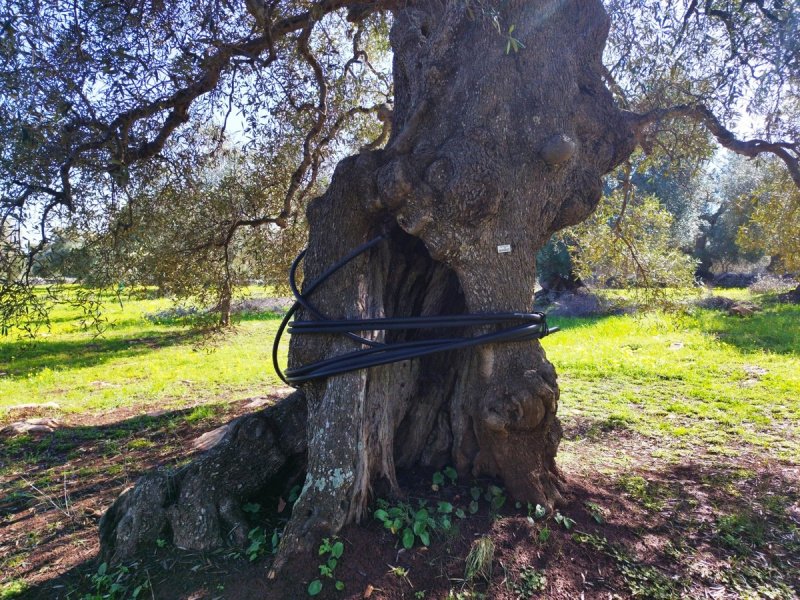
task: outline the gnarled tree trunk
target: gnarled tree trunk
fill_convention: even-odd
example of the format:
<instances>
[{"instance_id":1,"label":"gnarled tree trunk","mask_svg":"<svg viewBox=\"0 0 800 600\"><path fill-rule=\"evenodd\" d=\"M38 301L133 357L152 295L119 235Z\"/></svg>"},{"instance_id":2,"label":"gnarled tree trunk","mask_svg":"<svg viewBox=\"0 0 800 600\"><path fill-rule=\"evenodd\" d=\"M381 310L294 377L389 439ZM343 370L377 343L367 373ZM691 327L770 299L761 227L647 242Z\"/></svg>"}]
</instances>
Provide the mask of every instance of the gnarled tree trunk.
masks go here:
<instances>
[{"instance_id":1,"label":"gnarled tree trunk","mask_svg":"<svg viewBox=\"0 0 800 600\"><path fill-rule=\"evenodd\" d=\"M601 177L633 152L633 133L603 83L601 57L609 23L600 0L512 0L499 4L501 28L525 45L517 52L478 10L469 11L465 2L428 0L408 3L396 11L391 40L394 51L395 102L392 135L385 149L365 152L340 162L328 191L308 208L310 242L304 265L306 282L314 279L358 245L383 232L387 239L351 262L318 289L311 300L332 318L429 315L530 310L533 297L535 256L554 231L587 218L601 197ZM463 476L499 476L515 498L552 507L561 500L555 457L562 431L556 416L558 393L555 371L537 342L490 345L348 373L303 385L308 404L306 481L285 534L279 563L319 532L329 533L364 516L372 487L380 478L396 489L395 470L401 467L454 465ZM303 364L355 349L355 343L344 338L308 335L292 339L290 364ZM414 331L379 333L378 341L403 341L435 333ZM498 253L499 245L511 245L511 252Z\"/></svg>"},{"instance_id":2,"label":"gnarled tree trunk","mask_svg":"<svg viewBox=\"0 0 800 600\"><path fill-rule=\"evenodd\" d=\"M586 218L601 198L601 176L630 154L634 140L601 80L601 55L607 31L607 19L599 1L508 2L501 16L526 47L515 53L484 18L469 18L463 2L421 2L398 13L392 32L396 97L392 137L386 149L343 160L327 193L313 203L308 212L311 236L305 274L312 279L359 244L388 228L389 240L358 259L313 297L327 315L361 317L530 310L533 295L535 254L555 230ZM335 377L304 387L309 401L309 459L307 480L286 538L289 545L297 544L313 526L332 531L362 516L373 482L382 476L394 487L397 466L454 464L461 474L500 476L514 497L552 507L560 498L554 458L561 434L556 415L558 392L554 370L537 342L489 346ZM304 337L293 339L291 360L303 363L353 349L353 342ZM498 245L511 245L511 253L498 253Z\"/></svg>"}]
</instances>

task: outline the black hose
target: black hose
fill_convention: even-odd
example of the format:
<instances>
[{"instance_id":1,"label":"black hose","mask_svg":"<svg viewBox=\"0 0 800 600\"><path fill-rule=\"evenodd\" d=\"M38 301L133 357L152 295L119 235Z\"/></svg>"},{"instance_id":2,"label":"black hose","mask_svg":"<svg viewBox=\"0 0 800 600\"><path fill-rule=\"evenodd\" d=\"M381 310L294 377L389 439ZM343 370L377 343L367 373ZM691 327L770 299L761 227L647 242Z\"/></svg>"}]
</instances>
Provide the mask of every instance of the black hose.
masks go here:
<instances>
[{"instance_id":1,"label":"black hose","mask_svg":"<svg viewBox=\"0 0 800 600\"><path fill-rule=\"evenodd\" d=\"M307 286L304 293L300 293L295 282L297 267L305 255L305 250L293 262L289 275L289 282L296 301L280 323L273 345L272 357L275 370L285 384L295 386L301 383L338 374L420 357L436 353L491 343L526 341L543 337L558 330L547 326L545 314L540 312L525 313L521 312L380 318L372 319L329 319L308 300L317 287L354 258L383 241L384 236L378 236L353 250ZM301 306L317 320L310 321L295 321L288 328L289 334L342 334L355 341L368 347L282 371L278 363L278 349L281 338L290 320ZM355 332L386 330L425 329L493 325L509 324L506 328L472 337L441 338L389 344L379 343L359 336Z\"/></svg>"}]
</instances>

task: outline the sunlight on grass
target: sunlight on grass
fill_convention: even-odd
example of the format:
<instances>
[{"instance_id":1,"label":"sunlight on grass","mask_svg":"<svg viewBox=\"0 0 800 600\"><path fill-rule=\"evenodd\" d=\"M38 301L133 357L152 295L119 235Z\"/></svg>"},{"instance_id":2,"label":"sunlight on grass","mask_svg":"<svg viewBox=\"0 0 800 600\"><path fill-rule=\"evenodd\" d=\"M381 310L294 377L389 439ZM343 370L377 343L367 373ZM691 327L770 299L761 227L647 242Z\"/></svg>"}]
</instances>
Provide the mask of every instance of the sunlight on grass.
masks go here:
<instances>
[{"instance_id":1,"label":"sunlight on grass","mask_svg":"<svg viewBox=\"0 0 800 600\"><path fill-rule=\"evenodd\" d=\"M800 329L800 306L774 305L745 320L716 311L699 310L691 316L653 314L599 318L552 319L565 330L544 341L545 349L560 375L561 397L560 415L564 421L587 421L589 432L627 428L654 439L689 448L696 444L708 445L711 451L729 455L747 443L780 458L795 459L800 453Z\"/></svg>"},{"instance_id":2,"label":"sunlight on grass","mask_svg":"<svg viewBox=\"0 0 800 600\"><path fill-rule=\"evenodd\" d=\"M585 436L611 435L627 430L652 438L662 454L702 445L715 454L734 455L747 445L779 458L794 459L800 450L800 307L765 303L766 309L749 318L731 317L720 311L698 310L689 316L652 313L594 318L552 318L563 330L543 342L560 376L561 396L560 414L567 427L579 425ZM271 366L271 343L279 320L273 315L263 314L244 319L231 331L207 346L198 346L199 336L179 320L151 321L144 317L172 306L164 299L135 299L106 305L107 330L97 338L76 326L80 314L74 308L58 307L52 315L52 329L34 341L0 337L0 408L22 404L56 403L63 412L101 411L122 407L137 411L194 407L185 418L189 423L214 417L216 408L202 405L260 395L279 382ZM724 290L728 294L747 299L747 292Z\"/></svg>"},{"instance_id":3,"label":"sunlight on grass","mask_svg":"<svg viewBox=\"0 0 800 600\"><path fill-rule=\"evenodd\" d=\"M106 330L100 337L81 330L77 323L81 313L73 308L60 306L53 311L50 331L43 331L35 341L9 336L0 339L0 408L23 404L55 403L65 412L95 411L123 407L147 409L156 406L163 408L203 403L224 398L236 399L259 394L279 383L271 365L271 343L279 321L272 315L261 315L260 319L242 320L233 331L205 345L198 345L200 337L186 325L174 322L155 324L144 316L170 308L170 301L162 299L132 299L119 303L107 303L103 315L108 321Z\"/></svg>"}]
</instances>

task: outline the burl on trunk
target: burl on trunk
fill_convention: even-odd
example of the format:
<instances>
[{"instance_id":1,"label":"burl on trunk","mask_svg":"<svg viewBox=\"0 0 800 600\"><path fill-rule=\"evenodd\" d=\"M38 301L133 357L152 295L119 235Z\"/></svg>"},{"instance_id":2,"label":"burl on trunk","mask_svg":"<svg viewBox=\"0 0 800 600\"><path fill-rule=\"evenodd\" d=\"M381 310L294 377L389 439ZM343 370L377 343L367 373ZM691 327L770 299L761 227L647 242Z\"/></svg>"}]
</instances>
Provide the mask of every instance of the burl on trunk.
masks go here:
<instances>
[{"instance_id":1,"label":"burl on trunk","mask_svg":"<svg viewBox=\"0 0 800 600\"><path fill-rule=\"evenodd\" d=\"M390 39L394 50L395 101L391 136L385 149L365 152L340 162L328 191L308 207L310 239L304 270L309 282L360 244L383 232L386 240L348 264L315 292L312 300L327 316L360 318L531 310L534 289L536 252L556 230L587 218L601 197L601 177L632 153L634 136L603 82L601 59L609 24L600 0L513 0L500 4L500 33L480 10L481 3L426 1L404 3L396 12ZM490 345L343 374L302 385L308 406L306 481L284 536L281 560L320 532L330 533L364 516L372 488L380 479L397 491L397 468L453 464L462 476L499 476L515 498L551 507L561 500L555 457L561 434L557 417L558 391L555 372L538 342ZM354 342L340 337L299 336L291 341L290 365L303 364L355 349ZM401 342L438 332L409 331L376 333L376 341ZM504 33L514 24L513 37L525 45L516 52ZM124 519L125 511L117 510L115 520ZM511 252L498 252L498 246L510 246ZM233 492L234 502L247 501Z\"/></svg>"}]
</instances>

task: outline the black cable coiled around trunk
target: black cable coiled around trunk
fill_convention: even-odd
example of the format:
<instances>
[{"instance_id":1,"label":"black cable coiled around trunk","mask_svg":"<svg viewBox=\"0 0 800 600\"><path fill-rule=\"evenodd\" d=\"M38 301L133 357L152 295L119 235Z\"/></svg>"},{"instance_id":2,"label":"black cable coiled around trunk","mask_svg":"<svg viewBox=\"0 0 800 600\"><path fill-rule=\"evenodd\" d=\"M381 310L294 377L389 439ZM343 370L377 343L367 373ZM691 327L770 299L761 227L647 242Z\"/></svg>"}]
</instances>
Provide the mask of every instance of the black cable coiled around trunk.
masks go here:
<instances>
[{"instance_id":1,"label":"black cable coiled around trunk","mask_svg":"<svg viewBox=\"0 0 800 600\"><path fill-rule=\"evenodd\" d=\"M301 252L292 264L289 274L289 282L296 301L281 321L273 345L272 357L275 371L286 384L294 387L303 382L376 366L489 343L517 342L541 338L559 329L547 327L545 314L540 312L518 312L432 316L397 317L370 319L330 319L308 301L311 294L331 276L349 262L385 239L382 235L359 246L328 269L315 280L307 285L304 293L300 293L296 285L296 272L299 264L305 255L305 251ZM326 359L282 371L278 363L278 348L287 324L289 334L341 334L366 347ZM384 330L433 329L504 324L508 327L476 336L432 339L386 344L360 337L356 332ZM316 320L289 322L299 308L303 308Z\"/></svg>"}]
</instances>

